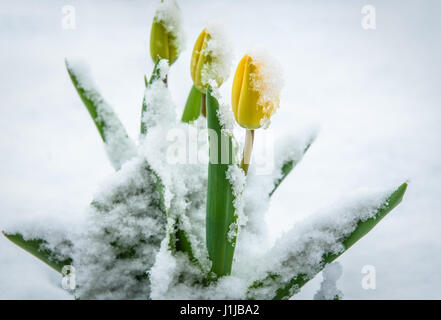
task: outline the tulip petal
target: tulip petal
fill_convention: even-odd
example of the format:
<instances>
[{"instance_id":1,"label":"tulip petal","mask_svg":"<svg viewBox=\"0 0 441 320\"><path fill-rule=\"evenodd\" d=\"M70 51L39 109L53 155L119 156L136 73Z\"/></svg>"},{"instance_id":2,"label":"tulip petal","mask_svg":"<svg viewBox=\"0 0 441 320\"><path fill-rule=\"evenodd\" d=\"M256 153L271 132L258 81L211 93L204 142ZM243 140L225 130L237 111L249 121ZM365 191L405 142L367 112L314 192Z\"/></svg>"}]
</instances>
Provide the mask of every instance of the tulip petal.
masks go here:
<instances>
[{"instance_id":1,"label":"tulip petal","mask_svg":"<svg viewBox=\"0 0 441 320\"><path fill-rule=\"evenodd\" d=\"M232 93L232 106L234 115L236 116L237 114L241 91L243 86L243 81L245 69L248 60L248 56L246 54L241 60L236 70L236 72L233 80Z\"/></svg>"}]
</instances>

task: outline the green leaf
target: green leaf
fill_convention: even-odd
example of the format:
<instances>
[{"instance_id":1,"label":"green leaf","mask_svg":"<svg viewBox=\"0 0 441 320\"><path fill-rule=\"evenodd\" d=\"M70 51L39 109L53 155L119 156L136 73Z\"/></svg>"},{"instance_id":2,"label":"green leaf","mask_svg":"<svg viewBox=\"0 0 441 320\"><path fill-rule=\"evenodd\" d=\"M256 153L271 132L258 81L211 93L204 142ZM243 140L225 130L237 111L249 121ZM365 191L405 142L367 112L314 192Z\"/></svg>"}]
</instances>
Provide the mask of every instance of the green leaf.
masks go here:
<instances>
[{"instance_id":1,"label":"green leaf","mask_svg":"<svg viewBox=\"0 0 441 320\"><path fill-rule=\"evenodd\" d=\"M133 157L136 152L133 141L129 137L122 123L111 107L105 101L99 92L93 86L90 79L84 79L84 77L66 58L65 63L69 76L81 99L95 124L98 131L102 139L106 146L106 150L114 168L118 170L124 162Z\"/></svg>"},{"instance_id":2,"label":"green leaf","mask_svg":"<svg viewBox=\"0 0 441 320\"><path fill-rule=\"evenodd\" d=\"M81 83L80 76L76 70L70 65L68 60L65 60L66 67L72 82L89 113L96 126L103 141L106 142L106 136L105 132L107 127L110 127L110 125L106 123L106 117L100 117L99 112L98 104L104 102L104 100L100 93L94 88L89 88L90 84L89 83L86 89ZM122 125L115 113L113 116L119 123L122 127Z\"/></svg>"},{"instance_id":3,"label":"green leaf","mask_svg":"<svg viewBox=\"0 0 441 320\"><path fill-rule=\"evenodd\" d=\"M197 120L200 114L201 108L201 103L202 93L193 85L190 92L186 102L181 121L187 123Z\"/></svg>"},{"instance_id":4,"label":"green leaf","mask_svg":"<svg viewBox=\"0 0 441 320\"><path fill-rule=\"evenodd\" d=\"M175 246L176 251L183 252L187 253L189 258L190 258L190 261L194 262L198 262L193 253L193 251L192 246L187 234L185 231L179 228L179 223L177 220L176 224L177 228L175 232L175 237L176 241Z\"/></svg>"},{"instance_id":5,"label":"green leaf","mask_svg":"<svg viewBox=\"0 0 441 320\"><path fill-rule=\"evenodd\" d=\"M44 246L47 242L41 239L37 239L25 240L22 235L18 233L14 234L7 234L4 232L2 232L5 237L15 244L36 257L58 272L61 273L63 266L72 264L72 260L69 258L62 260L56 257L56 255Z\"/></svg>"},{"instance_id":6,"label":"green leaf","mask_svg":"<svg viewBox=\"0 0 441 320\"><path fill-rule=\"evenodd\" d=\"M275 181L274 186L272 190L269 194L270 198L283 181L294 168L301 160L303 156L308 150L314 141L316 137L312 137L310 141L307 144L302 153L302 155L297 161L293 160L286 161L282 166L281 171L281 177L277 180Z\"/></svg>"},{"instance_id":7,"label":"green leaf","mask_svg":"<svg viewBox=\"0 0 441 320\"><path fill-rule=\"evenodd\" d=\"M228 234L230 230L230 226L236 221L235 209L233 205L234 197L232 191L232 187L226 175L229 165L233 163L232 158L233 149L231 136L223 135L217 114L219 106L218 101L212 95L211 88L208 88L206 97L207 115L207 126L209 130L216 133L216 137L213 136L209 137L209 147L210 159L208 167L207 201L206 208L206 237L208 253L212 263L212 271L218 276L229 275L231 271L235 247L235 238L230 241Z\"/></svg>"},{"instance_id":8,"label":"green leaf","mask_svg":"<svg viewBox=\"0 0 441 320\"><path fill-rule=\"evenodd\" d=\"M375 225L400 203L407 188L407 183L403 183L392 193L389 196L383 204L379 206L378 211L375 216L364 221L359 221L356 228L349 236L342 240L344 250L337 254L332 253L328 253L323 256L322 259L321 269L317 273L321 271L325 266L336 259L371 230L373 229ZM276 291L272 299L288 299L292 294L292 289L299 289L311 279L315 276L308 276L304 274L297 274L285 285ZM279 275L271 273L264 279L253 283L250 287L249 294L254 289L263 287L269 283L269 282L278 280Z\"/></svg>"},{"instance_id":9,"label":"green leaf","mask_svg":"<svg viewBox=\"0 0 441 320\"><path fill-rule=\"evenodd\" d=\"M146 89L153 83L153 81L160 79L160 71L159 64L160 60L158 60L155 64L150 78L148 82L146 76L144 76L144 80ZM142 103L141 122L140 131L143 136L147 133L147 128L145 123L143 119L144 119L144 115L148 108L147 103L145 99L145 93L143 99Z\"/></svg>"}]
</instances>

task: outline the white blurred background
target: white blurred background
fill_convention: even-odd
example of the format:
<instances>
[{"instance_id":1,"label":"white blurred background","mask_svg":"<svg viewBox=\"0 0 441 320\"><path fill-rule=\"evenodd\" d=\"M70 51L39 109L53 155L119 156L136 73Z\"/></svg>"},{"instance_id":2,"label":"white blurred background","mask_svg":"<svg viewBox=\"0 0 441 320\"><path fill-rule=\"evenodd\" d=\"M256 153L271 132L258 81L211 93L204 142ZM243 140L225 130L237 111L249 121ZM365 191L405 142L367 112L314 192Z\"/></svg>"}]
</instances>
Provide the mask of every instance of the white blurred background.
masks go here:
<instances>
[{"instance_id":1,"label":"white blurred background","mask_svg":"<svg viewBox=\"0 0 441 320\"><path fill-rule=\"evenodd\" d=\"M437 0L407 1L328 1L178 1L184 16L187 47L170 71L170 87L180 113L191 85L189 66L192 45L207 21L218 20L226 25L234 45L235 65L248 48L264 45L283 65L285 83L280 110L273 118L272 129L277 137L317 123L322 128L319 137L301 163L275 194L267 219L273 239L298 221L357 188L397 185L408 179L410 183L403 202L370 233L339 259L343 267L343 275L338 284L346 299L441 299L441 293L441 98L441 24L439 17L441 2ZM0 228L41 215L82 215L99 183L113 171L108 162L98 134L70 81L64 66L64 56L81 56L89 62L102 93L115 109L133 138L137 138L143 89L143 75L152 71L148 47L149 33L156 1L145 0L107 1L20 1L1 2L0 11ZM72 299L61 287L59 275L27 253L0 237L0 299ZM370 264L376 269L376 290L366 290L361 287L361 268ZM370 4L376 8L376 29L363 30L361 7ZM76 29L62 29L62 7L73 5L76 13ZM322 281L320 274L302 289L297 298L310 300ZM231 80L223 88L231 88Z\"/></svg>"}]
</instances>

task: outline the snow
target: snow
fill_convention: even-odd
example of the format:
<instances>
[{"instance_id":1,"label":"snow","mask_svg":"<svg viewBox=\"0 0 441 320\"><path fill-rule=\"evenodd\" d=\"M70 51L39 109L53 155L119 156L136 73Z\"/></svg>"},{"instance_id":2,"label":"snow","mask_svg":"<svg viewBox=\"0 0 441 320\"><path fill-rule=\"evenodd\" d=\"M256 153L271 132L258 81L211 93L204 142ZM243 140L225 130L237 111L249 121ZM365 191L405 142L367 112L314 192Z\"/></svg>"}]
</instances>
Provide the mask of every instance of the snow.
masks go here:
<instances>
[{"instance_id":1,"label":"snow","mask_svg":"<svg viewBox=\"0 0 441 320\"><path fill-rule=\"evenodd\" d=\"M297 223L351 190L364 186L397 185L409 177L412 183L402 204L367 236L339 259L345 271L338 283L346 298L439 298L440 240L433 236L440 233L439 208L441 204L436 192L440 189L439 146L439 90L434 84L439 83L439 43L433 40L439 37L438 2L400 3L400 13L396 14L396 4L375 4L379 14L377 31L367 31L360 28L360 2L312 5L301 1L293 4L253 2L253 15L243 15L251 3L203 3L181 2L187 34L195 39L208 18L220 18L233 29L232 37L239 57L255 43L263 44L283 65L286 85L281 97L281 110L273 117L270 130L276 130L277 140L309 122L319 122L322 127L320 135L303 160L272 197L271 204L261 199L243 203L248 219L238 238L238 257L231 277L222 279L217 286L205 291L192 291L183 285L157 295L171 296L218 297L225 293L231 297L241 296L247 286L241 274L259 263L250 259L248 269L244 268L247 232L265 233L268 241L258 238L259 247L252 250L265 252L278 237ZM101 142L65 71L62 57L73 54L83 56L92 66L103 95L114 107L131 136L138 136L140 107L144 85L141 77L153 69L146 53L146 40L154 9L150 3L140 2L77 3L77 30L61 30L60 25L60 8L44 0L37 5L30 2L12 3L2 8L2 37L9 46L1 51L4 55L0 91L3 101L0 120L2 165L0 169L1 229L16 224L20 229L27 222L37 221L58 230L55 220L43 218L51 213L65 221L69 217L82 217L96 187L113 173L102 152ZM69 298L60 286L60 277L33 257L3 239L0 244L3 259L0 264L0 298ZM176 205L187 205L183 226L194 229L195 243L204 243L204 232L198 229L204 220L204 198L196 192L204 182L204 171L192 170L186 165L177 167L187 176L178 183L194 186L191 200ZM190 87L188 68L190 53L187 49L172 67L168 80L173 99L180 114ZM360 270L365 263L377 268L377 290L362 290ZM303 288L296 298L312 298L321 282L319 276ZM244 195L269 186L251 183L253 166L251 166ZM226 97L231 87L228 80L220 89ZM184 257L178 257L177 268L184 268ZM166 139L158 133L155 140L159 144ZM259 219L267 221L268 225L253 223ZM255 174L253 179L267 179Z\"/></svg>"},{"instance_id":2,"label":"snow","mask_svg":"<svg viewBox=\"0 0 441 320\"><path fill-rule=\"evenodd\" d=\"M336 283L341 276L343 271L340 262L333 262L325 267L322 273L323 277L323 280L320 286L320 290L316 292L314 296L314 300L335 300L337 297L340 301L343 297L343 294L337 287Z\"/></svg>"},{"instance_id":3,"label":"snow","mask_svg":"<svg viewBox=\"0 0 441 320\"><path fill-rule=\"evenodd\" d=\"M345 201L325 209L302 223L298 224L278 241L275 246L263 254L243 257L239 250L236 260L246 260L247 268L241 272L233 271L232 276L225 277L207 287L194 284L201 281L203 274L193 265L189 262L187 257L182 254L171 255L168 245L168 238L162 241L161 249L155 264L151 271L152 281L152 298L157 299L242 299L249 297L260 299L269 299L273 297L275 291L297 274L314 275L320 270L322 263L322 258L325 253L338 253L342 251L342 240L355 229L357 222L373 216L382 205L390 191L374 192L363 191L352 195ZM264 287L249 291L248 287L255 281L265 276L268 272L277 274L278 278ZM328 288L330 281L334 283L339 276L335 266L331 266L324 274ZM294 287L293 293L297 292Z\"/></svg>"},{"instance_id":4,"label":"snow","mask_svg":"<svg viewBox=\"0 0 441 320\"><path fill-rule=\"evenodd\" d=\"M157 127L159 123L172 123L176 121L176 115L174 111L174 105L169 91L163 80L166 79L166 75L168 74L169 68L167 62L164 58L158 64L160 76L159 81L155 81L145 89L145 93L144 94L147 107L147 112L145 112L143 120L148 132L153 127Z\"/></svg>"},{"instance_id":5,"label":"snow","mask_svg":"<svg viewBox=\"0 0 441 320\"><path fill-rule=\"evenodd\" d=\"M213 87L213 96L217 99L219 103L219 107L217 111L217 115L221 128L221 132L223 135L230 136L234 139L234 130L236 126L236 123L234 119L234 114L233 114L231 105L225 102L224 98L221 95L217 87Z\"/></svg>"},{"instance_id":6,"label":"snow","mask_svg":"<svg viewBox=\"0 0 441 320\"><path fill-rule=\"evenodd\" d=\"M174 164L170 161L168 151L174 143L166 138L170 130L175 130L179 134L184 134L187 138L191 129L202 130L207 127L198 122L193 125L181 124L176 117L176 107L163 81L159 79L146 89L145 96L149 106L145 115L148 133L143 139L140 148L140 153L148 162L161 179L165 189L165 203L169 219L178 222L178 226L188 234L193 253L203 268L209 269L209 263L205 245L205 204L206 198L204 190L207 182L207 172L205 163L191 163L187 161Z\"/></svg>"}]
</instances>

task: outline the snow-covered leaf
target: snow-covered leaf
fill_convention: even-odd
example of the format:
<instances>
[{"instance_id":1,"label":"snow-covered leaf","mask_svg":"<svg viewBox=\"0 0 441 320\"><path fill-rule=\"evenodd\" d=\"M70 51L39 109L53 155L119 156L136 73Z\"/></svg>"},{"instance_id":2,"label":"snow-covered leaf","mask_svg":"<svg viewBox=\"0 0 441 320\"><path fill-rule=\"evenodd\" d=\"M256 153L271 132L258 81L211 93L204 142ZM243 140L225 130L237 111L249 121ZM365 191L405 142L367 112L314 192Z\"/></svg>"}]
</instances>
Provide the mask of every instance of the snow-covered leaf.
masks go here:
<instances>
[{"instance_id":1,"label":"snow-covered leaf","mask_svg":"<svg viewBox=\"0 0 441 320\"><path fill-rule=\"evenodd\" d=\"M306 147L302 150L302 154L294 159L289 159L285 160L280 168L276 169L281 171L280 172L279 177L275 180L273 188L269 194L270 198L283 181L294 168L301 160L312 144L315 140L315 135L312 135L306 145Z\"/></svg>"},{"instance_id":2,"label":"snow-covered leaf","mask_svg":"<svg viewBox=\"0 0 441 320\"><path fill-rule=\"evenodd\" d=\"M208 167L207 203L206 208L207 212L206 221L207 247L210 258L212 261L212 271L219 276L230 274L232 266L237 230L237 214L235 211L235 200L236 196L230 179L231 175L230 166L238 167L233 162L233 155L232 138L223 131L217 114L219 107L218 101L213 95L210 86L207 91L206 99L207 113L207 127L217 134L210 137L209 144L210 161Z\"/></svg>"},{"instance_id":3,"label":"snow-covered leaf","mask_svg":"<svg viewBox=\"0 0 441 320\"><path fill-rule=\"evenodd\" d=\"M136 154L136 150L134 142L130 139L122 123L114 112L112 107L106 102L96 88L87 65L80 61L70 60L66 59L65 64L72 82L95 124L100 135L105 145L107 154L113 166L116 170L120 169L123 163L130 159Z\"/></svg>"},{"instance_id":4,"label":"snow-covered leaf","mask_svg":"<svg viewBox=\"0 0 441 320\"><path fill-rule=\"evenodd\" d=\"M3 232L3 235L12 242L21 248L33 255L37 258L45 263L56 271L61 273L63 266L71 264L72 260L69 258L60 259L59 255L56 254L44 246L48 243L44 240L40 239L25 239L22 235L18 233L10 234Z\"/></svg>"},{"instance_id":5,"label":"snow-covered leaf","mask_svg":"<svg viewBox=\"0 0 441 320\"><path fill-rule=\"evenodd\" d=\"M400 203L407 188L407 183L404 183L396 189L390 192L383 192L355 197L337 207L333 207L323 214L318 214L304 223L300 223L278 241L266 260L271 261L271 265L260 280L256 281L249 287L248 296L251 299L288 299L326 266L342 254L366 234L388 213Z\"/></svg>"}]
</instances>

